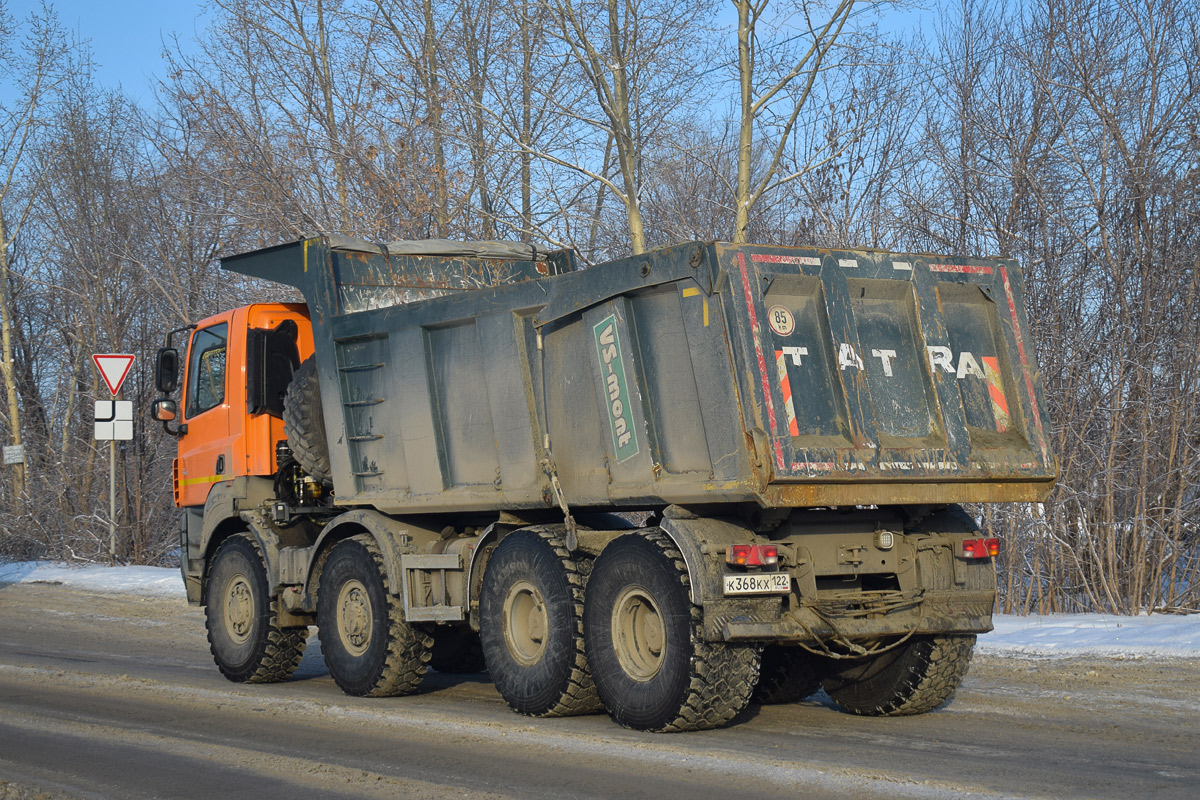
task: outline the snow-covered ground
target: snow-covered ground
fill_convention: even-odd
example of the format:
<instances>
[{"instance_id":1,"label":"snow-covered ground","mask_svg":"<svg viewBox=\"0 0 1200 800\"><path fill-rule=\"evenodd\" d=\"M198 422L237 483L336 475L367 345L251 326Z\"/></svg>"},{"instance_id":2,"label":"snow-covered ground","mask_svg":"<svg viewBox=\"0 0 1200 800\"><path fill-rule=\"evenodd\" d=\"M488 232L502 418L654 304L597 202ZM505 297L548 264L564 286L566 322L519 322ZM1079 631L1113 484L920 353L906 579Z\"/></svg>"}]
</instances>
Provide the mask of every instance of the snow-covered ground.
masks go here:
<instances>
[{"instance_id":1,"label":"snow-covered ground","mask_svg":"<svg viewBox=\"0 0 1200 800\"><path fill-rule=\"evenodd\" d=\"M105 592L123 593L147 596L186 596L179 569L139 566L110 567L99 565L68 565L43 562L0 562L0 585L7 583L35 583L58 584L74 588Z\"/></svg>"},{"instance_id":2,"label":"snow-covered ground","mask_svg":"<svg viewBox=\"0 0 1200 800\"><path fill-rule=\"evenodd\" d=\"M1052 656L1064 657L1096 655L1124 658L1159 657L1200 658L1200 615L1145 615L1133 617L1102 614L1023 616L999 615L995 617L995 631L980 638L978 651L985 653L1047 657ZM38 562L0 563L0 583L52 583L87 590L182 598L184 590L178 570L152 567L69 566Z\"/></svg>"}]
</instances>

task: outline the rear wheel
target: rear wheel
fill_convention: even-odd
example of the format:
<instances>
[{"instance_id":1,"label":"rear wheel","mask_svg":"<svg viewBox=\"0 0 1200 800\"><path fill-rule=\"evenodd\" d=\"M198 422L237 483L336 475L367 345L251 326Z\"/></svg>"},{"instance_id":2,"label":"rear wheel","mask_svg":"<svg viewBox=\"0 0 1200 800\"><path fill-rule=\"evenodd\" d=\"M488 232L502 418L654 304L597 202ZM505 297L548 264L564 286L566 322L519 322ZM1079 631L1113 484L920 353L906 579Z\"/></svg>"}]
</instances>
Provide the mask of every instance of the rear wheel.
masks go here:
<instances>
[{"instance_id":1,"label":"rear wheel","mask_svg":"<svg viewBox=\"0 0 1200 800\"><path fill-rule=\"evenodd\" d=\"M308 633L308 628L283 628L278 625L276 600L268 596L267 578L262 555L257 544L249 536L237 535L225 540L217 549L207 579L206 627L211 652L220 671L230 680L237 682L266 683L283 680L292 674L301 661Z\"/></svg>"},{"instance_id":2,"label":"rear wheel","mask_svg":"<svg viewBox=\"0 0 1200 800\"><path fill-rule=\"evenodd\" d=\"M689 578L681 554L664 534L655 530L621 536L600 554L589 580L584 626L588 654L599 694L614 720L627 727L652 731L679 731L708 729L723 726L747 706L759 672L758 646L705 642L701 636L701 612L689 599Z\"/></svg>"},{"instance_id":3,"label":"rear wheel","mask_svg":"<svg viewBox=\"0 0 1200 800\"><path fill-rule=\"evenodd\" d=\"M870 716L898 716L919 714L938 708L951 698L967 672L976 637L972 635L916 637L890 650L866 659L850 662L822 682L826 691L838 706L851 713Z\"/></svg>"},{"instance_id":4,"label":"rear wheel","mask_svg":"<svg viewBox=\"0 0 1200 800\"><path fill-rule=\"evenodd\" d=\"M787 647L769 644L762 652L759 681L752 696L752 702L768 705L798 702L811 696L822 688L816 657L798 647Z\"/></svg>"},{"instance_id":5,"label":"rear wheel","mask_svg":"<svg viewBox=\"0 0 1200 800\"><path fill-rule=\"evenodd\" d=\"M579 563L572 558L557 530L550 528L531 528L513 532L500 543L487 563L480 600L481 640L487 668L500 694L514 711L531 716L565 716L597 712L601 707L592 681L584 648L582 627L584 580Z\"/></svg>"},{"instance_id":6,"label":"rear wheel","mask_svg":"<svg viewBox=\"0 0 1200 800\"><path fill-rule=\"evenodd\" d=\"M433 639L428 634L404 621L401 600L390 592L382 557L374 540L369 535L360 535L335 544L322 568L318 592L318 622L325 662L336 684L348 695L377 697L409 694L416 690L427 671Z\"/></svg>"}]
</instances>

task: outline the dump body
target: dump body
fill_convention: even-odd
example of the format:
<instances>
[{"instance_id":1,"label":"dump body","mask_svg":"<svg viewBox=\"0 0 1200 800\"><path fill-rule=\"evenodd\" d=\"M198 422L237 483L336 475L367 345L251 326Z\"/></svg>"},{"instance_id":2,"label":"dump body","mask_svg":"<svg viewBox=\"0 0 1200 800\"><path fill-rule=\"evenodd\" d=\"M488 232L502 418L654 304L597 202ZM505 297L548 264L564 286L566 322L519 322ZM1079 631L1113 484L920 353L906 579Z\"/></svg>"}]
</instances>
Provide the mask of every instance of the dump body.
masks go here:
<instances>
[{"instance_id":1,"label":"dump body","mask_svg":"<svg viewBox=\"0 0 1200 800\"><path fill-rule=\"evenodd\" d=\"M1043 420L1040 377L1024 312L1022 276L1015 261L695 242L559 275L568 260L400 255L354 240L320 237L223 260L224 268L296 286L303 293L311 316L337 505L370 506L388 513L546 508L558 505L555 480L572 508L751 503L764 507L930 504L1044 499L1056 474ZM402 288L421 276L448 295L414 301Z\"/></svg>"}]
</instances>

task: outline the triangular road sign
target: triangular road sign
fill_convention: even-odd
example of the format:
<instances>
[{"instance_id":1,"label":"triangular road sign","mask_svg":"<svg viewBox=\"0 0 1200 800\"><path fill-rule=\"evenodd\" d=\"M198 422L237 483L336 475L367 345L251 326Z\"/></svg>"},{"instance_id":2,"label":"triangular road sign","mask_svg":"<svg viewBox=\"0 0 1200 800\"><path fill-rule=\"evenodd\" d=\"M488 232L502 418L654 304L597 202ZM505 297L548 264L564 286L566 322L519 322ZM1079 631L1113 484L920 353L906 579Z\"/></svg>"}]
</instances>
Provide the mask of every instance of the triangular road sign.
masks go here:
<instances>
[{"instance_id":1,"label":"triangular road sign","mask_svg":"<svg viewBox=\"0 0 1200 800\"><path fill-rule=\"evenodd\" d=\"M122 384L129 372L135 356L127 354L95 354L91 357L113 396L117 395Z\"/></svg>"}]
</instances>

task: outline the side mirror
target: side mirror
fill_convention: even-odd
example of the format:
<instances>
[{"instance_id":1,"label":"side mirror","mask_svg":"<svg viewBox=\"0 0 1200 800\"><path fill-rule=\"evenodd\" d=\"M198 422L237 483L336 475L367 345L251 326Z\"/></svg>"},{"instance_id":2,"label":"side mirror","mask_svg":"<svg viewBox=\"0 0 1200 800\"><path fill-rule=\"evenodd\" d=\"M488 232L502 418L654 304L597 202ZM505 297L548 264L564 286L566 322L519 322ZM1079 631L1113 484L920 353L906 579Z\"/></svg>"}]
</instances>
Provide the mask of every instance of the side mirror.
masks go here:
<instances>
[{"instance_id":1,"label":"side mirror","mask_svg":"<svg viewBox=\"0 0 1200 800\"><path fill-rule=\"evenodd\" d=\"M175 348L164 347L157 351L155 367L155 385L157 390L164 393L169 393L175 390L178 383L178 371L179 363L178 352Z\"/></svg>"},{"instance_id":2,"label":"side mirror","mask_svg":"<svg viewBox=\"0 0 1200 800\"><path fill-rule=\"evenodd\" d=\"M178 411L178 407L175 400L168 398L159 398L153 402L151 411L153 418L159 421L166 422L172 421L176 419Z\"/></svg>"},{"instance_id":3,"label":"side mirror","mask_svg":"<svg viewBox=\"0 0 1200 800\"><path fill-rule=\"evenodd\" d=\"M164 431L169 435L177 437L184 435L187 431L187 424L177 424L173 430L168 423L177 419L179 411L177 402L173 399L164 397L155 400L151 407L151 415L153 419L162 423Z\"/></svg>"}]
</instances>

